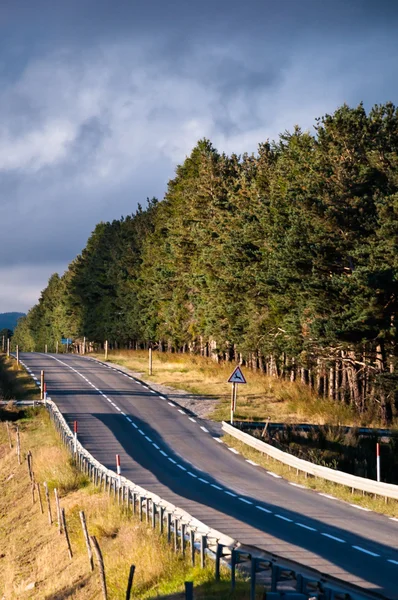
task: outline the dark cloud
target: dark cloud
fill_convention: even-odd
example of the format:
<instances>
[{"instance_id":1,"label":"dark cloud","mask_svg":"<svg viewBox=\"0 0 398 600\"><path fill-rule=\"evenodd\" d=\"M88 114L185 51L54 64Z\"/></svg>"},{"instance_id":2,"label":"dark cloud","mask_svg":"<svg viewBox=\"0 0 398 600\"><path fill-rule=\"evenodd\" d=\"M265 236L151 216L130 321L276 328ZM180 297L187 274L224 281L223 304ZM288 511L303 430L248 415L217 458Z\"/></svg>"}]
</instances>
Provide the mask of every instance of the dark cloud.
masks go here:
<instances>
[{"instance_id":1,"label":"dark cloud","mask_svg":"<svg viewBox=\"0 0 398 600\"><path fill-rule=\"evenodd\" d=\"M397 44L398 4L394 2L358 0L250 0L153 1L55 0L3 0L0 5L0 216L2 234L0 311L29 308L53 271L63 270L82 248L97 222L129 214L148 197L162 195L177 163L182 161L199 138L208 136L220 150L230 152L255 151L258 143L298 124L311 129L315 118L345 102L356 104L363 100L366 106L397 99Z\"/></svg>"}]
</instances>

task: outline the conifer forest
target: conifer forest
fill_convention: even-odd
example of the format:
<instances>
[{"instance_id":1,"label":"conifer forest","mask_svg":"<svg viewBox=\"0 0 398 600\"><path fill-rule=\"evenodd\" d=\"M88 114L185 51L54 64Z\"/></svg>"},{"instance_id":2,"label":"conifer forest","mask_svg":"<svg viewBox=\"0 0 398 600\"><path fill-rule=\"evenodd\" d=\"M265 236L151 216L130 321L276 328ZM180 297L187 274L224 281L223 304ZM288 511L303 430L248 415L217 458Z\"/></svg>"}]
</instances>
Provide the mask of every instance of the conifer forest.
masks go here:
<instances>
[{"instance_id":1,"label":"conifer forest","mask_svg":"<svg viewBox=\"0 0 398 600\"><path fill-rule=\"evenodd\" d=\"M197 353L221 361L239 361L254 370L309 385L321 396L353 406L359 413L370 412L388 424L398 413L397 336L398 278L398 110L391 102L366 111L362 104L353 109L345 105L317 120L312 133L299 128L281 134L278 141L259 143L257 155L221 155L207 138L200 141L176 171L163 200L150 199L132 215L97 225L82 252L73 260L62 277L53 273L37 304L19 322L12 341L22 350L53 350L60 337L84 338L100 346L106 339L112 347L144 348L151 344L160 351Z\"/></svg>"}]
</instances>

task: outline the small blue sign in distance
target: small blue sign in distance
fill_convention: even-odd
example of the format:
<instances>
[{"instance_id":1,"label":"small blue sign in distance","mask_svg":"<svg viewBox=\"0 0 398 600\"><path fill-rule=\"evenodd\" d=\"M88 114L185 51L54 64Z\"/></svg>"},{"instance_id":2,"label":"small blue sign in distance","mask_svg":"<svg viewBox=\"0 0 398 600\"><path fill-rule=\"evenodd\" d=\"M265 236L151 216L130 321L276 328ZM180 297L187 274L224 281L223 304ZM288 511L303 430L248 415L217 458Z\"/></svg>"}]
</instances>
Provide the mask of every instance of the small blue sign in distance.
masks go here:
<instances>
[{"instance_id":1,"label":"small blue sign in distance","mask_svg":"<svg viewBox=\"0 0 398 600\"><path fill-rule=\"evenodd\" d=\"M66 345L70 345L72 343L72 339L70 338L62 338L61 340L61 344Z\"/></svg>"}]
</instances>

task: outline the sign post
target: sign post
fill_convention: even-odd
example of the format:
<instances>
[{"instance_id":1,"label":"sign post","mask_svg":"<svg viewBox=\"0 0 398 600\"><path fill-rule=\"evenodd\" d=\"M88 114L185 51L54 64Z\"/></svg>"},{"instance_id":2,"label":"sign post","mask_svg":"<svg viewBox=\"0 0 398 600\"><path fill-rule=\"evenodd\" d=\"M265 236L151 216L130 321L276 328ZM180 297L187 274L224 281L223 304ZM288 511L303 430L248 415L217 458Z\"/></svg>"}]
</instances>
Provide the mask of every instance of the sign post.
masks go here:
<instances>
[{"instance_id":1,"label":"sign post","mask_svg":"<svg viewBox=\"0 0 398 600\"><path fill-rule=\"evenodd\" d=\"M232 383L231 404L231 425L233 425L234 417L234 413L236 409L237 397L237 384L245 384L247 383L239 365L233 370L233 372L228 380L229 383Z\"/></svg>"}]
</instances>

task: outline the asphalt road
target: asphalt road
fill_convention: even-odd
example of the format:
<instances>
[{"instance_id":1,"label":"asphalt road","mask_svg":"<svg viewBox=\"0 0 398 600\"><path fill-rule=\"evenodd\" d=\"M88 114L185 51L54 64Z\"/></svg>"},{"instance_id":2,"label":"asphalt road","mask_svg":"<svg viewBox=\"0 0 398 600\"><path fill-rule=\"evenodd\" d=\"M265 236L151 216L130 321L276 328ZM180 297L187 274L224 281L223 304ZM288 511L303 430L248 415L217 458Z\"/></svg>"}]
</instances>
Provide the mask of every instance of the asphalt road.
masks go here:
<instances>
[{"instance_id":1,"label":"asphalt road","mask_svg":"<svg viewBox=\"0 0 398 600\"><path fill-rule=\"evenodd\" d=\"M85 357L73 355L57 355L25 353L20 357L36 378L40 379L40 370L45 369L48 394L57 404L68 422L78 421L79 439L91 454L107 467L115 470L115 455L120 453L123 476L181 508L201 521L246 545L253 545L363 587L383 594L391 600L398 600L398 521L298 487L247 461L222 442L218 427L210 422L193 417L185 410L126 374Z\"/></svg>"}]
</instances>

